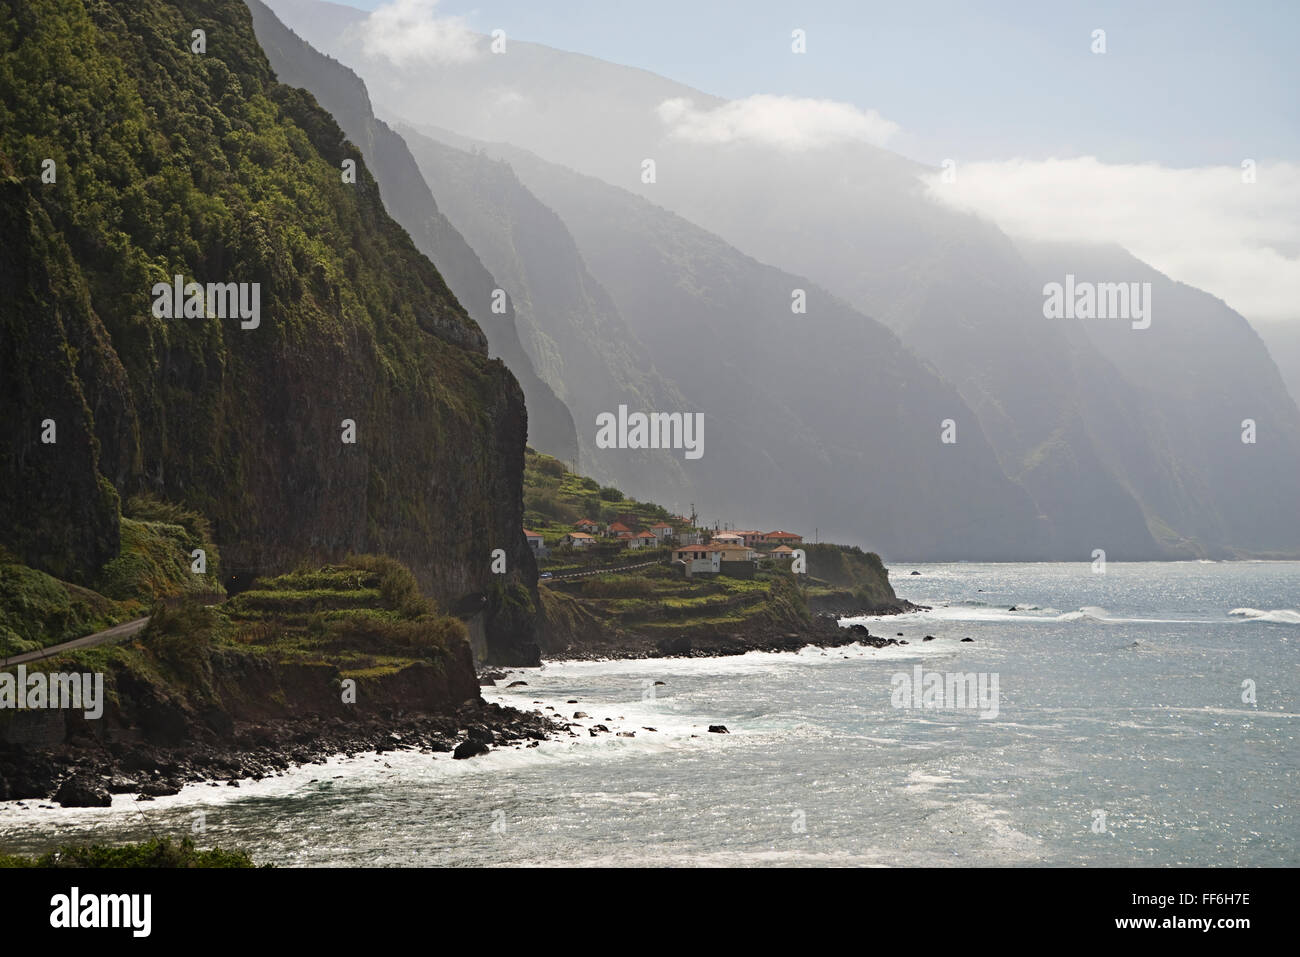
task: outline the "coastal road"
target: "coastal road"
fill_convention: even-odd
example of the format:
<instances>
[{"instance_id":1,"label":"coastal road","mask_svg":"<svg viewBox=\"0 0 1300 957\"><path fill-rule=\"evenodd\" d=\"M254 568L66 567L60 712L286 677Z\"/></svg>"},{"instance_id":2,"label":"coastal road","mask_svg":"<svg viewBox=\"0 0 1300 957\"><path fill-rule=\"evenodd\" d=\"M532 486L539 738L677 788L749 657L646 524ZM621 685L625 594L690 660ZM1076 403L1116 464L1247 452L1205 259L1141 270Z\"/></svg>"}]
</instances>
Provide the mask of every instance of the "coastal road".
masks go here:
<instances>
[{"instance_id":1,"label":"coastal road","mask_svg":"<svg viewBox=\"0 0 1300 957\"><path fill-rule=\"evenodd\" d=\"M150 619L146 616L120 624L108 629L55 645L34 651L23 653L0 661L0 667L21 664L50 657L65 651L98 645L107 641L118 640L134 635L143 629Z\"/></svg>"},{"instance_id":2,"label":"coastal road","mask_svg":"<svg viewBox=\"0 0 1300 957\"><path fill-rule=\"evenodd\" d=\"M539 579L539 584L545 581L570 579L580 577L609 573L627 571L661 563L657 561L649 561L637 564L608 567L579 572L575 572L553 575L551 579Z\"/></svg>"}]
</instances>

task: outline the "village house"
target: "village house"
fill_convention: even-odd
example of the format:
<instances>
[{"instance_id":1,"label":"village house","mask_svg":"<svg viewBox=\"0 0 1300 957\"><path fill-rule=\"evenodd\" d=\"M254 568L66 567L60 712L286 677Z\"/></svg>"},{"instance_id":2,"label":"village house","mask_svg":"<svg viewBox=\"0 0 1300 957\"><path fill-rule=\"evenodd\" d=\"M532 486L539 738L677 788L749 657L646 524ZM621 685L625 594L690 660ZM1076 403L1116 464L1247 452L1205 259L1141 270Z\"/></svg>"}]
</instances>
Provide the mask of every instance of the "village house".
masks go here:
<instances>
[{"instance_id":1,"label":"village house","mask_svg":"<svg viewBox=\"0 0 1300 957\"><path fill-rule=\"evenodd\" d=\"M594 536L588 533L575 531L567 534L561 540L561 545L570 545L575 548L587 548L596 545L596 540Z\"/></svg>"},{"instance_id":2,"label":"village house","mask_svg":"<svg viewBox=\"0 0 1300 957\"><path fill-rule=\"evenodd\" d=\"M776 546L784 545L793 546L802 544L802 536L792 533L784 531L773 531L766 534L763 538L764 544Z\"/></svg>"},{"instance_id":3,"label":"village house","mask_svg":"<svg viewBox=\"0 0 1300 957\"><path fill-rule=\"evenodd\" d=\"M713 535L711 541L713 544L724 545L745 545L743 536L733 532L718 532Z\"/></svg>"},{"instance_id":4,"label":"village house","mask_svg":"<svg viewBox=\"0 0 1300 957\"><path fill-rule=\"evenodd\" d=\"M782 560L792 560L795 550L786 545L781 545L769 551L768 556L775 559Z\"/></svg>"},{"instance_id":5,"label":"village house","mask_svg":"<svg viewBox=\"0 0 1300 957\"><path fill-rule=\"evenodd\" d=\"M680 547L673 551L674 562L685 565L684 572L689 576L702 573L724 574L732 577L753 578L757 569L758 552L741 544L729 545L719 545L715 543Z\"/></svg>"},{"instance_id":6,"label":"village house","mask_svg":"<svg viewBox=\"0 0 1300 957\"><path fill-rule=\"evenodd\" d=\"M621 522L615 521L608 526L606 530L606 536L614 538L618 538L624 533L631 533L633 530Z\"/></svg>"},{"instance_id":7,"label":"village house","mask_svg":"<svg viewBox=\"0 0 1300 957\"><path fill-rule=\"evenodd\" d=\"M659 540L657 536L648 531L643 531L636 534L634 541L631 547L654 547L659 544Z\"/></svg>"},{"instance_id":8,"label":"village house","mask_svg":"<svg viewBox=\"0 0 1300 957\"><path fill-rule=\"evenodd\" d=\"M721 573L721 550L705 545L695 545L687 547L681 547L673 550L673 559L686 577L691 577L701 574L711 574L715 575Z\"/></svg>"},{"instance_id":9,"label":"village house","mask_svg":"<svg viewBox=\"0 0 1300 957\"><path fill-rule=\"evenodd\" d=\"M667 541L676 537L674 526L665 522L659 522L650 526L649 530L660 543L666 543Z\"/></svg>"},{"instance_id":10,"label":"village house","mask_svg":"<svg viewBox=\"0 0 1300 957\"><path fill-rule=\"evenodd\" d=\"M598 533L600 528L599 523L589 518L583 518L574 523L576 530L590 534L594 534Z\"/></svg>"},{"instance_id":11,"label":"village house","mask_svg":"<svg viewBox=\"0 0 1300 957\"><path fill-rule=\"evenodd\" d=\"M544 543L543 536L538 533L525 529L523 530L527 543L537 558L547 557L548 551Z\"/></svg>"}]
</instances>

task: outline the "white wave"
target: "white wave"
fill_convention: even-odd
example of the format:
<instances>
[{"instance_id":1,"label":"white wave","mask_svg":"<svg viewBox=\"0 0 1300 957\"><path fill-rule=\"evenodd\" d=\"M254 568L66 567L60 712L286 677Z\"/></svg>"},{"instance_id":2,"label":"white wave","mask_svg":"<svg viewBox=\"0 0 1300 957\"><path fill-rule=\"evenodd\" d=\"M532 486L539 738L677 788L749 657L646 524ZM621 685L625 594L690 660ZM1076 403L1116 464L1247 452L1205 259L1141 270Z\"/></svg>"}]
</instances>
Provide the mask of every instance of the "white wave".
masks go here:
<instances>
[{"instance_id":1,"label":"white wave","mask_svg":"<svg viewBox=\"0 0 1300 957\"><path fill-rule=\"evenodd\" d=\"M1118 624L1219 624L1222 620L1114 616L1104 608L1093 606L1084 606L1076 610L1063 613L1054 608L1048 607L1031 612L1031 606L1015 606L1016 610L989 607L978 604L962 603L934 607L930 610L895 616L873 616L844 620L844 622L877 623L895 622L914 626L928 621L951 622L1083 623ZM1280 618L1284 621L1293 621L1298 619ZM1295 614L1293 611L1280 614Z\"/></svg>"},{"instance_id":2,"label":"white wave","mask_svg":"<svg viewBox=\"0 0 1300 957\"><path fill-rule=\"evenodd\" d=\"M1300 612L1292 609L1281 609L1263 610L1244 607L1234 609L1229 612L1230 616L1243 618L1244 620L1292 624L1300 624Z\"/></svg>"}]
</instances>

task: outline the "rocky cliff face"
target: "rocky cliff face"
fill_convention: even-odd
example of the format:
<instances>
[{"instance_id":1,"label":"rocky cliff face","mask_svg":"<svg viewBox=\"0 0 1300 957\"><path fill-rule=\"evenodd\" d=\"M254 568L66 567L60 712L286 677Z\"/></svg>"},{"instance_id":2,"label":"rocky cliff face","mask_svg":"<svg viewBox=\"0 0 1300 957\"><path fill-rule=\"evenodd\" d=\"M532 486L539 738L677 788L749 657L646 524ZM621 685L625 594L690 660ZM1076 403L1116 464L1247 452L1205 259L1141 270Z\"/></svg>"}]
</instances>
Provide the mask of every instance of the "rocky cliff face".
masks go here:
<instances>
[{"instance_id":1,"label":"rocky cliff face","mask_svg":"<svg viewBox=\"0 0 1300 957\"><path fill-rule=\"evenodd\" d=\"M519 385L431 264L386 212L362 156L309 94L277 83L240 0L100 4L71 0L0 0L0 85L7 93L0 115L1 224L10 238L0 259L0 400L9 428L0 439L0 542L29 564L75 579L88 576L117 550L118 497L146 491L201 511L211 519L227 570L246 575L351 551L387 552L411 566L425 590L449 604L491 586L490 550L506 550L509 582L532 584L536 571L520 531L526 415ZM160 318L160 293L179 275L184 283L237 283L253 311L231 316L220 296L177 318ZM43 441L45 420L55 421L56 441Z\"/></svg>"},{"instance_id":2,"label":"rocky cliff face","mask_svg":"<svg viewBox=\"0 0 1300 957\"><path fill-rule=\"evenodd\" d=\"M258 39L280 81L307 89L334 118L349 139L361 149L391 215L409 233L417 248L434 262L459 301L486 334L491 355L502 359L521 384L529 412L529 444L538 449L576 465L579 454L572 414L547 383L540 378L519 340L513 297L495 292L502 287L437 205L402 137L375 117L364 82L348 68L312 48L292 32L260 0L247 0Z\"/></svg>"}]
</instances>

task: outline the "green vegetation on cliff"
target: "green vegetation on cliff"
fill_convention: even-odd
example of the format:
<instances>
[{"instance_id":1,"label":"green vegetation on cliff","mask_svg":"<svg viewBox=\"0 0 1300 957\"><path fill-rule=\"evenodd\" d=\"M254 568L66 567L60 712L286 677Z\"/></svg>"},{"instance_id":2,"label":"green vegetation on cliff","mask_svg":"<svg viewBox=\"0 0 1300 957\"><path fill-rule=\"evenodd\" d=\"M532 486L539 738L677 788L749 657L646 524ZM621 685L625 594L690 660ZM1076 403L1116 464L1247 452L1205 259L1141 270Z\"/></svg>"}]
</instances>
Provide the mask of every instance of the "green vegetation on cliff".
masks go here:
<instances>
[{"instance_id":1,"label":"green vegetation on cliff","mask_svg":"<svg viewBox=\"0 0 1300 957\"><path fill-rule=\"evenodd\" d=\"M577 519L586 518L606 524L621 519L627 524L646 525L669 519L669 512L658 504L635 501L616 488L600 485L595 479L571 472L564 463L553 457L528 449L525 456L524 491L524 522L528 528L558 540Z\"/></svg>"},{"instance_id":2,"label":"green vegetation on cliff","mask_svg":"<svg viewBox=\"0 0 1300 957\"><path fill-rule=\"evenodd\" d=\"M151 497L133 499L128 508L136 518L121 518L120 553L102 567L92 590L21 564L0 547L0 659L67 641L146 615L156 602L190 596L214 601L225 595L218 572L219 554L206 521L200 515ZM207 570L198 574L192 552L202 548Z\"/></svg>"},{"instance_id":3,"label":"green vegetation on cliff","mask_svg":"<svg viewBox=\"0 0 1300 957\"><path fill-rule=\"evenodd\" d=\"M241 578L287 570L303 560L334 561L353 551L391 554L415 570L423 590L446 602L489 587L487 549L507 549L511 581L528 581L533 566L518 535L526 418L519 388L431 264L387 213L360 153L308 93L276 83L241 0L132 0L0 0L0 229L8 239L0 259L0 408L10 426L0 437L0 540L21 563L120 600L141 599L174 576L172 543L219 542L221 574ZM167 319L154 316L154 286L181 275L186 282L259 284L261 313L255 327L212 315ZM182 519L131 501L150 494L211 520L210 537ZM355 444L342 441L345 419L355 424Z\"/></svg>"},{"instance_id":4,"label":"green vegetation on cliff","mask_svg":"<svg viewBox=\"0 0 1300 957\"><path fill-rule=\"evenodd\" d=\"M294 572L255 581L253 587L222 603L205 604L209 597L190 593L155 603L146 628L125 641L75 649L41 661L42 670L103 672L109 726L133 728L165 743L180 743L197 727L228 734L231 720L349 714L352 707L367 712L386 707L435 712L450 709L477 695L465 625L423 596L411 571L391 558L358 554L328 566L304 566ZM0 710L0 733L17 712ZM347 701L343 681L355 680L355 694ZM88 592L92 599L112 605L100 596Z\"/></svg>"},{"instance_id":5,"label":"green vegetation on cliff","mask_svg":"<svg viewBox=\"0 0 1300 957\"><path fill-rule=\"evenodd\" d=\"M556 545L584 517L604 525L617 520L636 528L666 522L685 535L687 525L656 504L636 501L571 471L555 459L527 451L525 485L525 519L553 551L538 566L555 575L540 582L543 653L589 652L619 654L651 649L675 653L697 639L716 650L719 636L779 637L782 643L812 628L814 611L868 611L899 606L880 556L857 548L826 543L802 545L807 561L806 573L794 574L791 560L762 554L752 563L740 561L732 572L686 576L668 546L631 549L626 544L598 533L596 544L579 549ZM650 562L649 567L620 568Z\"/></svg>"}]
</instances>

